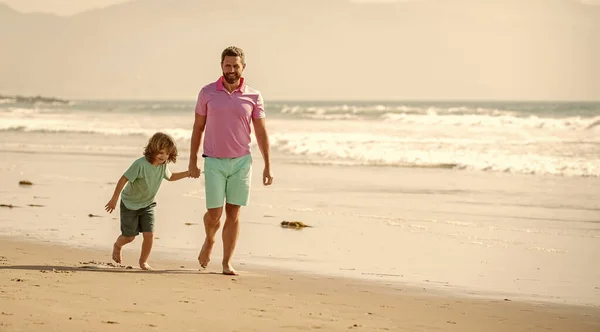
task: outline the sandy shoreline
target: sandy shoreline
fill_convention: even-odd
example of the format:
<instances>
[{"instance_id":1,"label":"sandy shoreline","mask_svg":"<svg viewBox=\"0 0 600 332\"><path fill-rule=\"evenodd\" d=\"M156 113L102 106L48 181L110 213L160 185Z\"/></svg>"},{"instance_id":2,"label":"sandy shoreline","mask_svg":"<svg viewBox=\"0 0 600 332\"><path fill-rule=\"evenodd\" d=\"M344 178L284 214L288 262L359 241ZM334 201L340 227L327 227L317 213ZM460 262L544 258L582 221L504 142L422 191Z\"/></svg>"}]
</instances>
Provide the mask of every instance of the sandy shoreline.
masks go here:
<instances>
[{"instance_id":1,"label":"sandy shoreline","mask_svg":"<svg viewBox=\"0 0 600 332\"><path fill-rule=\"evenodd\" d=\"M250 205L242 211L242 228L234 265L263 266L276 270L301 271L313 275L375 280L385 283L448 291L463 296L595 306L600 306L600 272L593 263L599 260L598 241L600 233L597 204L599 179L539 177L450 170L391 168L362 168L306 165L275 159L277 181L272 187L254 186ZM116 180L134 157L79 153L5 152L0 165L0 204L13 204L16 208L0 208L0 236L31 239L93 250L112 244L119 233L118 214L109 215L102 208L112 194ZM204 211L203 180L186 180L163 184L158 196L156 241L150 258L189 259L197 256L204 236L201 218ZM299 231L280 228L281 220L300 220L315 227ZM220 261L222 245L218 239L212 262ZM188 164L183 158L171 167L175 172ZM257 162L254 182L259 183L261 161ZM86 137L88 143L100 144L101 137ZM33 186L19 186L18 180L31 180ZM125 252L140 249L138 239ZM137 146L142 144L125 140L124 146ZM135 266L136 256L126 263Z\"/></svg>"},{"instance_id":2,"label":"sandy shoreline","mask_svg":"<svg viewBox=\"0 0 600 332\"><path fill-rule=\"evenodd\" d=\"M527 331L535 330L566 331L598 331L600 327L600 312L598 308L452 297L423 289L390 286L351 279L310 276L271 270L245 270L241 277L225 277L210 268L205 272L197 272L194 261L155 261L158 271L148 273L137 269L114 268L101 264L109 261L109 252L77 249L56 245L35 243L16 238L3 237L0 241L0 331L7 331L122 331L131 329L185 331L261 331L304 330L345 331L354 329L364 331ZM133 247L124 253L126 259L134 261L139 249Z\"/></svg>"}]
</instances>

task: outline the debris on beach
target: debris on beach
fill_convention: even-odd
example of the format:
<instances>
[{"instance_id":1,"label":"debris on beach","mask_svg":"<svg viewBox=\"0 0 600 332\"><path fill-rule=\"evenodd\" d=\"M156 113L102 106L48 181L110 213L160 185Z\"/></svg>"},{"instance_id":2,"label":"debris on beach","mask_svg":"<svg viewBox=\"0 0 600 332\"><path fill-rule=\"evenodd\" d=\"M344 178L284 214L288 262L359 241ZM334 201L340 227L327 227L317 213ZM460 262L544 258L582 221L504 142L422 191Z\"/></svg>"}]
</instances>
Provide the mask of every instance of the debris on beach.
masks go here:
<instances>
[{"instance_id":1,"label":"debris on beach","mask_svg":"<svg viewBox=\"0 0 600 332\"><path fill-rule=\"evenodd\" d=\"M33 207L45 207L45 205L35 204L29 204L26 206Z\"/></svg>"},{"instance_id":2,"label":"debris on beach","mask_svg":"<svg viewBox=\"0 0 600 332\"><path fill-rule=\"evenodd\" d=\"M40 270L40 272L45 273L50 273L48 272L57 273L63 273L70 274L68 273L72 273L76 272L74 271L59 269L52 268L51 270Z\"/></svg>"},{"instance_id":3,"label":"debris on beach","mask_svg":"<svg viewBox=\"0 0 600 332\"><path fill-rule=\"evenodd\" d=\"M81 268L93 269L96 268L116 268L133 269L133 267L120 264L116 264L111 262L101 262L93 260L92 261L84 262L79 262Z\"/></svg>"},{"instance_id":4,"label":"debris on beach","mask_svg":"<svg viewBox=\"0 0 600 332\"><path fill-rule=\"evenodd\" d=\"M286 228L291 228L298 229L308 227L313 227L308 225L307 225L300 221L282 221L281 223L281 227Z\"/></svg>"},{"instance_id":5,"label":"debris on beach","mask_svg":"<svg viewBox=\"0 0 600 332\"><path fill-rule=\"evenodd\" d=\"M100 215L88 214L88 217L92 218L93 217L102 217Z\"/></svg>"},{"instance_id":6,"label":"debris on beach","mask_svg":"<svg viewBox=\"0 0 600 332\"><path fill-rule=\"evenodd\" d=\"M17 207L17 206L10 204L0 204L0 207L12 208L10 209Z\"/></svg>"},{"instance_id":7,"label":"debris on beach","mask_svg":"<svg viewBox=\"0 0 600 332\"><path fill-rule=\"evenodd\" d=\"M19 185L31 185L34 184L30 181L26 180L21 180L20 182L19 180Z\"/></svg>"},{"instance_id":8,"label":"debris on beach","mask_svg":"<svg viewBox=\"0 0 600 332\"><path fill-rule=\"evenodd\" d=\"M184 223L186 226L197 225L197 223L193 223L188 222Z\"/></svg>"}]
</instances>

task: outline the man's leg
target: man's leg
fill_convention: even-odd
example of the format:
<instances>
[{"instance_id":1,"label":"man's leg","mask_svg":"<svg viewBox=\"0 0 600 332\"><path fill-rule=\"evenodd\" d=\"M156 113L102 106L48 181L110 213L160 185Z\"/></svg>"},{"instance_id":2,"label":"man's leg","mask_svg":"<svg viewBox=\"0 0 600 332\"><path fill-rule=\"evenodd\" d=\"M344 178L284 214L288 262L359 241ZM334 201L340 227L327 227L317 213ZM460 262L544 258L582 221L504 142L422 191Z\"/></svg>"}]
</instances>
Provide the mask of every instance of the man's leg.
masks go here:
<instances>
[{"instance_id":1,"label":"man's leg","mask_svg":"<svg viewBox=\"0 0 600 332\"><path fill-rule=\"evenodd\" d=\"M225 208L226 214L226 218L222 234L223 244L223 259L222 263L223 267L223 274L232 275L238 275L231 265L231 259L236 246L239 233L239 224L240 206L227 203Z\"/></svg>"},{"instance_id":2,"label":"man's leg","mask_svg":"<svg viewBox=\"0 0 600 332\"><path fill-rule=\"evenodd\" d=\"M210 256L215 242L215 237L217 232L220 227L220 220L222 213L223 207L219 207L217 208L209 208L203 217L204 221L205 231L206 237L198 258L199 263L202 268L206 268L210 260Z\"/></svg>"},{"instance_id":3,"label":"man's leg","mask_svg":"<svg viewBox=\"0 0 600 332\"><path fill-rule=\"evenodd\" d=\"M227 180L226 191L226 220L224 225L222 237L223 239L223 273L229 275L238 275L231 265L231 259L236 246L240 227L239 223L240 207L248 205L252 170L252 159L250 154L246 156L234 159L232 167L233 171Z\"/></svg>"},{"instance_id":4,"label":"man's leg","mask_svg":"<svg viewBox=\"0 0 600 332\"><path fill-rule=\"evenodd\" d=\"M205 176L205 191L207 212L203 216L206 237L198 257L199 264L202 268L206 268L210 260L210 257L215 240L215 236L220 226L220 220L222 213L226 187L226 177L223 168L223 161L213 158L206 157L204 162Z\"/></svg>"}]
</instances>

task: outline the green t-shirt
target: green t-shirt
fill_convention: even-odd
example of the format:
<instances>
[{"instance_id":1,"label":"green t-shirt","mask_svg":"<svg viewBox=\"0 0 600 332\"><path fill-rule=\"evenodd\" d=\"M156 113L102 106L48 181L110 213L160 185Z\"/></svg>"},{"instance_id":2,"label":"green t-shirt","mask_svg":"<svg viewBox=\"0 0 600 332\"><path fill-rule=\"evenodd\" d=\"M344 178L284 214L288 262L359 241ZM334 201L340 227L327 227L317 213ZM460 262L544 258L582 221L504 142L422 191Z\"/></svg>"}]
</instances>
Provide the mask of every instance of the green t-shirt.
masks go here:
<instances>
[{"instance_id":1,"label":"green t-shirt","mask_svg":"<svg viewBox=\"0 0 600 332\"><path fill-rule=\"evenodd\" d=\"M129 180L121 194L121 198L125 206L131 210L137 210L149 206L153 201L160 187L163 178L169 180L172 174L166 163L155 166L148 162L145 157L141 157L133 162L129 168L123 175Z\"/></svg>"}]
</instances>

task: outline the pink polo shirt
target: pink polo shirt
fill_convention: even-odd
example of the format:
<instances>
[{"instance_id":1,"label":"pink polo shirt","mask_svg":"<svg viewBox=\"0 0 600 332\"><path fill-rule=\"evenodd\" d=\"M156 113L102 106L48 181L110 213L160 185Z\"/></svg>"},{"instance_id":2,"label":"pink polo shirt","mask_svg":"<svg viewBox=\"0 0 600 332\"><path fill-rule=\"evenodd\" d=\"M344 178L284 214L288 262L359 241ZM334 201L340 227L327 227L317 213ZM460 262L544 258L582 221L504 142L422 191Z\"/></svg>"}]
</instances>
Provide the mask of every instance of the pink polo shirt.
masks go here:
<instances>
[{"instance_id":1,"label":"pink polo shirt","mask_svg":"<svg viewBox=\"0 0 600 332\"><path fill-rule=\"evenodd\" d=\"M203 150L205 156L216 158L236 158L244 156L250 153L251 131L251 118L265 118L263 99L260 92L245 84L242 77L239 88L230 93L223 87L223 76L216 81L203 87L199 94L195 112L200 115L206 116L206 121Z\"/></svg>"}]
</instances>

